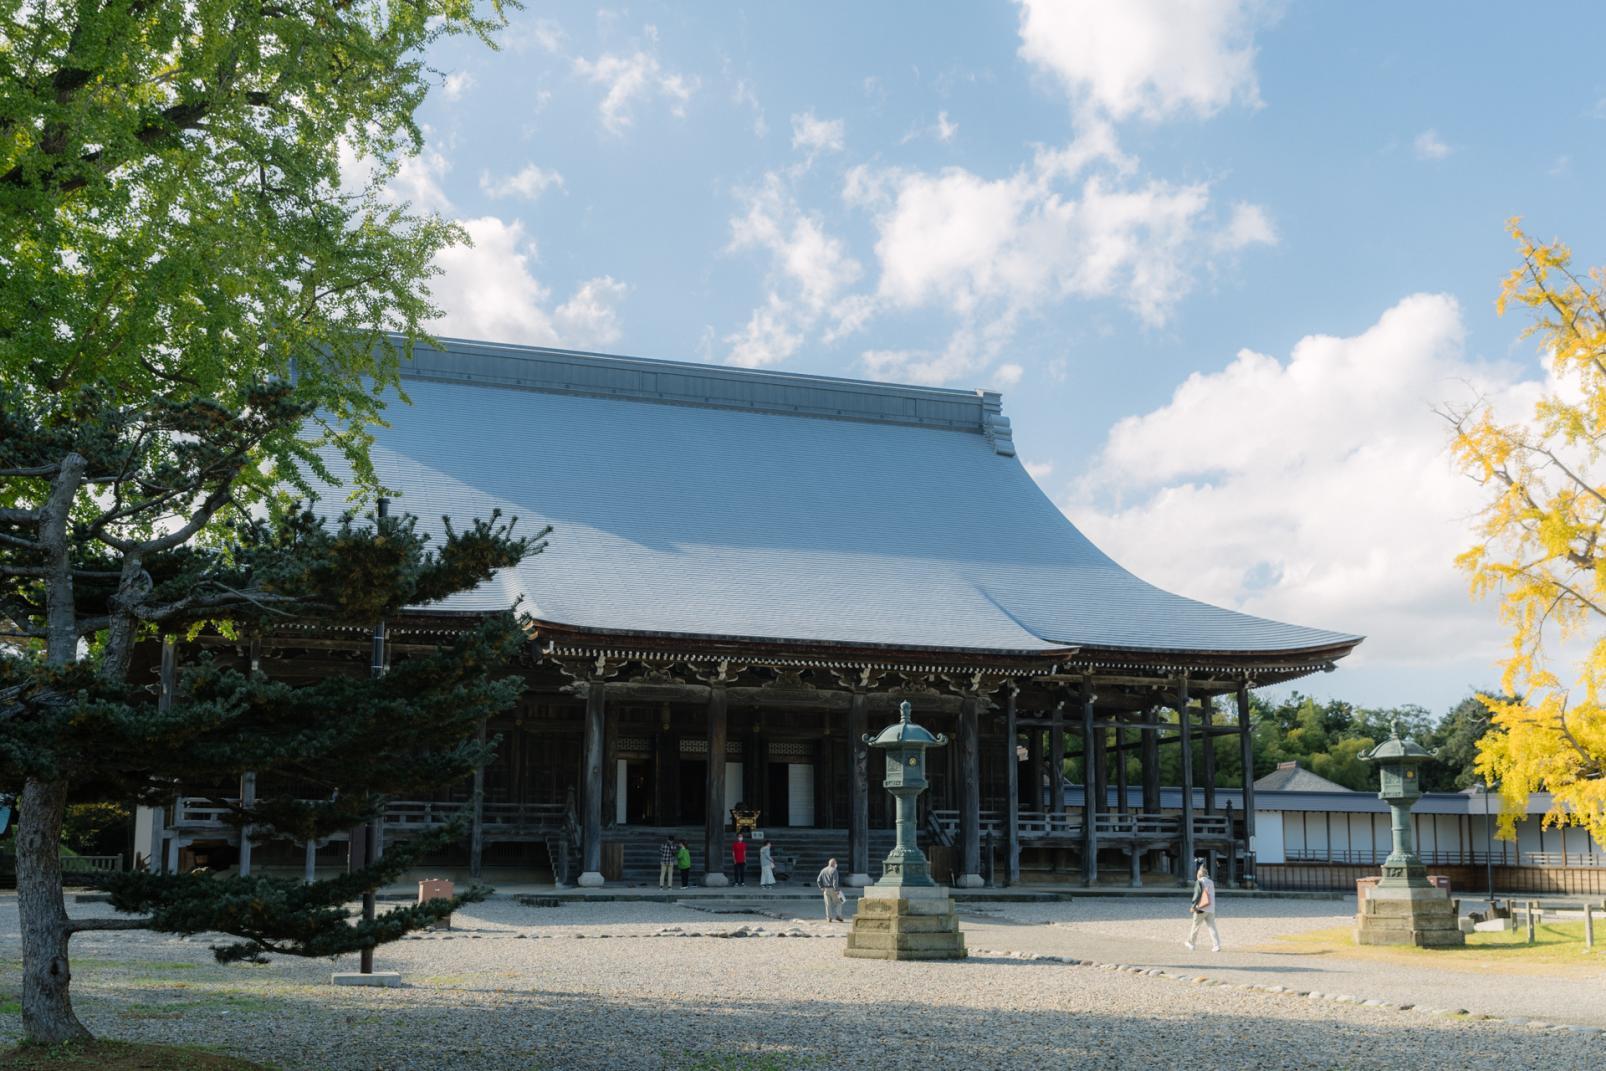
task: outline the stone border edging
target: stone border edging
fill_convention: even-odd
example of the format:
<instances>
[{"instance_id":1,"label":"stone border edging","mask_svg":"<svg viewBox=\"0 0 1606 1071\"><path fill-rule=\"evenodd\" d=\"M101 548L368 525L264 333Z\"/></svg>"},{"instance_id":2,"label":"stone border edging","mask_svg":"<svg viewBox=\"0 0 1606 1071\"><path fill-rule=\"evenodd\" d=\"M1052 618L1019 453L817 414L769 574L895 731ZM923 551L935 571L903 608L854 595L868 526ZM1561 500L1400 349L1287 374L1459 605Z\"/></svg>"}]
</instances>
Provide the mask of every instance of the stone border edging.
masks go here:
<instances>
[{"instance_id":1,"label":"stone border edging","mask_svg":"<svg viewBox=\"0 0 1606 1071\"><path fill-rule=\"evenodd\" d=\"M992 956L1057 963L1087 968L1122 972L1205 986L1267 993L1311 1000L1319 1000L1429 1015L1503 1023L1538 1030L1545 1029L1587 1036L1606 1034L1606 1028L1580 1025L1557 1024L1519 1017L1505 1017L1472 1013L1465 1009L1438 1008L1314 991L1297 990L1288 986L1231 982L1204 975L1187 975L1167 970L1114 963L1102 963L1066 956L999 950L971 949L972 957Z\"/></svg>"}]
</instances>

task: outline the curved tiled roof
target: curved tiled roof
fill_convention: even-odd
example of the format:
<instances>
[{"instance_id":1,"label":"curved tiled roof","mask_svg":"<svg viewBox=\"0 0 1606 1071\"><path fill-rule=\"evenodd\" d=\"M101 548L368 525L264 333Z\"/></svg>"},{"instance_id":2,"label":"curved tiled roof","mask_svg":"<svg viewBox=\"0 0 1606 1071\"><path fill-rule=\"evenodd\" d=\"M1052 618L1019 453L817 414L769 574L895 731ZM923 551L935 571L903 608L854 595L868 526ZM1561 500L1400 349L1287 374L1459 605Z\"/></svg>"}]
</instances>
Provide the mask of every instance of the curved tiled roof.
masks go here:
<instances>
[{"instance_id":1,"label":"curved tiled roof","mask_svg":"<svg viewBox=\"0 0 1606 1071\"><path fill-rule=\"evenodd\" d=\"M399 492L397 506L429 522L444 514L463 520L499 508L526 526L554 525L549 551L436 608L451 611L503 609L516 598L539 620L580 630L1033 654L1076 647L1145 652L1279 653L1351 647L1359 637L1256 618L1171 594L1134 577L1094 546L1046 497L1016 458L997 395L453 341L440 352L420 348L404 377L412 405L393 405L372 454L380 479Z\"/></svg>"}]
</instances>

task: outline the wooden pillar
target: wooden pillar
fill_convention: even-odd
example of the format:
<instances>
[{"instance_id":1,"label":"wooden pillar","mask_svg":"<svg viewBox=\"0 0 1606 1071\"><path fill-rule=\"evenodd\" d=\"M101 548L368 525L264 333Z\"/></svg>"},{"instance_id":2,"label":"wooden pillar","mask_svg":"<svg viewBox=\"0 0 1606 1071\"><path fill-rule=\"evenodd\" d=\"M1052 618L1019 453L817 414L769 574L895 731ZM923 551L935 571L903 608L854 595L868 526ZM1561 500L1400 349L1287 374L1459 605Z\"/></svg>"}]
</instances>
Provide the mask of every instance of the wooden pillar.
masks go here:
<instances>
[{"instance_id":1,"label":"wooden pillar","mask_svg":"<svg viewBox=\"0 0 1606 1071\"><path fill-rule=\"evenodd\" d=\"M1203 740L1204 810L1207 815L1216 815L1216 769L1214 735L1212 731L1214 710L1212 699L1207 696L1201 698L1201 720L1204 732Z\"/></svg>"},{"instance_id":2,"label":"wooden pillar","mask_svg":"<svg viewBox=\"0 0 1606 1071\"><path fill-rule=\"evenodd\" d=\"M863 739L867 732L867 694L856 691L851 696L847 726L849 764L849 875L846 883L859 888L870 884L868 831L869 826L868 748Z\"/></svg>"},{"instance_id":3,"label":"wooden pillar","mask_svg":"<svg viewBox=\"0 0 1606 1071\"><path fill-rule=\"evenodd\" d=\"M980 841L980 781L978 735L979 707L984 700L977 695L965 695L961 702L958 731L958 755L961 791L960 812L963 858L963 868L956 884L965 887L979 887L984 883L980 873L981 846Z\"/></svg>"},{"instance_id":4,"label":"wooden pillar","mask_svg":"<svg viewBox=\"0 0 1606 1071\"><path fill-rule=\"evenodd\" d=\"M1063 787L1065 748L1064 703L1059 701L1055 706L1051 714L1047 768L1048 780L1048 790L1047 813L1052 816L1064 816L1066 812L1065 796Z\"/></svg>"},{"instance_id":5,"label":"wooden pillar","mask_svg":"<svg viewBox=\"0 0 1606 1071\"><path fill-rule=\"evenodd\" d=\"M587 687L584 732L584 777L581 802L582 864L578 883L582 886L597 886L605 883L601 871L601 839L603 820L603 772L604 750L605 684L600 680L592 680Z\"/></svg>"},{"instance_id":6,"label":"wooden pillar","mask_svg":"<svg viewBox=\"0 0 1606 1071\"><path fill-rule=\"evenodd\" d=\"M1187 678L1184 674L1178 681L1176 703L1179 718L1181 761L1182 798L1181 803L1181 833L1178 884L1189 885L1194 878L1193 794L1192 743L1189 710L1189 691Z\"/></svg>"},{"instance_id":7,"label":"wooden pillar","mask_svg":"<svg viewBox=\"0 0 1606 1071\"><path fill-rule=\"evenodd\" d=\"M1083 772L1084 796L1082 839L1082 870L1083 884L1091 886L1097 882L1097 862L1096 815L1098 810L1089 776L1093 747L1094 696L1091 678L1084 678L1081 687Z\"/></svg>"},{"instance_id":8,"label":"wooden pillar","mask_svg":"<svg viewBox=\"0 0 1606 1071\"><path fill-rule=\"evenodd\" d=\"M1005 714L1004 751L1006 787L1005 850L1005 884L1012 886L1018 884L1020 879L1019 806L1019 772L1017 710L1017 688L1011 684L1007 692Z\"/></svg>"},{"instance_id":9,"label":"wooden pillar","mask_svg":"<svg viewBox=\"0 0 1606 1071\"><path fill-rule=\"evenodd\" d=\"M1116 784L1118 800L1118 810L1125 815L1131 811L1128 795L1129 786L1128 781L1125 730L1118 725L1114 731L1116 762Z\"/></svg>"},{"instance_id":10,"label":"wooden pillar","mask_svg":"<svg viewBox=\"0 0 1606 1071\"><path fill-rule=\"evenodd\" d=\"M1255 800L1253 746L1248 683L1239 684L1236 695L1238 716L1241 759L1243 770L1243 794L1245 853L1252 859L1254 851L1257 813ZM1252 864L1246 867L1246 884L1251 883L1249 879L1257 872ZM1346 819L1347 841L1349 827Z\"/></svg>"},{"instance_id":11,"label":"wooden pillar","mask_svg":"<svg viewBox=\"0 0 1606 1071\"><path fill-rule=\"evenodd\" d=\"M470 825L469 870L471 879L477 881L481 878L484 837L484 812L485 778L484 761L483 757L476 763L473 774ZM476 740L481 750L485 747L487 735L486 719L481 718L477 727Z\"/></svg>"},{"instance_id":12,"label":"wooden pillar","mask_svg":"<svg viewBox=\"0 0 1606 1071\"><path fill-rule=\"evenodd\" d=\"M822 723L825 731L817 742L814 782L815 798L815 827L820 828L834 828L834 791L836 783L834 764L834 741L830 733L830 712L823 712Z\"/></svg>"},{"instance_id":13,"label":"wooden pillar","mask_svg":"<svg viewBox=\"0 0 1606 1071\"><path fill-rule=\"evenodd\" d=\"M1094 727L1091 772L1083 778L1092 785L1091 791L1096 801L1096 810L1100 813L1107 813L1109 809L1108 753L1107 748L1108 730L1102 727Z\"/></svg>"},{"instance_id":14,"label":"wooden pillar","mask_svg":"<svg viewBox=\"0 0 1606 1071\"><path fill-rule=\"evenodd\" d=\"M1044 766L1045 762L1042 729L1033 726L1027 732L1027 751L1025 784L1021 786L1025 807L1027 811L1047 812L1044 798Z\"/></svg>"},{"instance_id":15,"label":"wooden pillar","mask_svg":"<svg viewBox=\"0 0 1606 1071\"><path fill-rule=\"evenodd\" d=\"M725 806L727 718L727 692L723 683L713 683L710 688L707 709L707 760L705 834L705 870L703 884L710 887L725 887L729 882L724 874L726 813Z\"/></svg>"},{"instance_id":16,"label":"wooden pillar","mask_svg":"<svg viewBox=\"0 0 1606 1071\"><path fill-rule=\"evenodd\" d=\"M1142 810L1149 813L1158 813L1161 808L1159 742L1158 728L1141 729L1140 761L1142 790ZM1145 718L1152 720L1158 718L1158 710L1145 711Z\"/></svg>"}]
</instances>

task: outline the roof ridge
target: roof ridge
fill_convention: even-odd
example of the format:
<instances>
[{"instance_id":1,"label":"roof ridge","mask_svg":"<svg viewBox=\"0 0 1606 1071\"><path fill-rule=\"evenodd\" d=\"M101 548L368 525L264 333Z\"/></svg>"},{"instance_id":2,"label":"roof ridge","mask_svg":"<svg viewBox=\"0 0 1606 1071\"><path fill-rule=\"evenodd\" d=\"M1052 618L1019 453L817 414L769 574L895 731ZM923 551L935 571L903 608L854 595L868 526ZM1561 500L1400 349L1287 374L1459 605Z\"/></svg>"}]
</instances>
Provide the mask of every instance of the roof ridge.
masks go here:
<instances>
[{"instance_id":1,"label":"roof ridge","mask_svg":"<svg viewBox=\"0 0 1606 1071\"><path fill-rule=\"evenodd\" d=\"M1009 420L1003 416L1000 392L886 383L763 369L752 369L541 347L445 338L438 347L424 343L414 346L412 362L402 365L402 378L648 402L965 431L985 436L999 454L1014 456Z\"/></svg>"}]
</instances>

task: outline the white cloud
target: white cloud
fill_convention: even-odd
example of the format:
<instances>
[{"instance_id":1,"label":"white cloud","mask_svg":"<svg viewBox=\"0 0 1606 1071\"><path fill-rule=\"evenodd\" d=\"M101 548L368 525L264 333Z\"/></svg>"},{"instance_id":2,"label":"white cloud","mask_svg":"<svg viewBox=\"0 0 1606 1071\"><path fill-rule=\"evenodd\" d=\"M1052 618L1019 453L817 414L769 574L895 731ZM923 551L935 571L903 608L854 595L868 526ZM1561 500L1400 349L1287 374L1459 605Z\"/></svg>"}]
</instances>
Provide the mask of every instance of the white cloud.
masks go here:
<instances>
[{"instance_id":1,"label":"white cloud","mask_svg":"<svg viewBox=\"0 0 1606 1071\"><path fill-rule=\"evenodd\" d=\"M794 325L795 316L790 306L772 291L766 303L754 310L747 324L738 332L726 336L725 341L731 347L727 356L727 363L745 367L765 367L783 362L795 353L803 341L803 336Z\"/></svg>"},{"instance_id":2,"label":"white cloud","mask_svg":"<svg viewBox=\"0 0 1606 1071\"><path fill-rule=\"evenodd\" d=\"M444 77L443 94L447 100L458 100L477 83L471 72L454 72Z\"/></svg>"},{"instance_id":3,"label":"white cloud","mask_svg":"<svg viewBox=\"0 0 1606 1071\"><path fill-rule=\"evenodd\" d=\"M1245 350L1221 372L1193 374L1164 407L1118 422L1063 507L1090 538L1139 575L1171 590L1259 615L1369 634L1363 660L1406 663L1498 654L1502 634L1490 608L1472 606L1452 558L1470 542L1469 518L1481 502L1477 487L1453 470L1446 449L1449 428L1432 407L1478 391L1507 412L1530 411L1538 384L1468 361L1463 352L1464 329L1459 308L1448 295L1416 295L1402 300L1365 331L1353 337L1308 336L1297 343L1287 361Z\"/></svg>"},{"instance_id":4,"label":"white cloud","mask_svg":"<svg viewBox=\"0 0 1606 1071\"><path fill-rule=\"evenodd\" d=\"M450 213L453 206L444 189L444 179L451 166L447 158L437 150L427 147L417 155L403 157L386 188L387 195L391 200L408 202L416 211Z\"/></svg>"},{"instance_id":5,"label":"white cloud","mask_svg":"<svg viewBox=\"0 0 1606 1071\"><path fill-rule=\"evenodd\" d=\"M597 348L614 344L622 336L617 307L628 294L629 287L608 276L601 276L583 282L571 298L555 310L553 317L555 327L566 345L583 348Z\"/></svg>"},{"instance_id":6,"label":"white cloud","mask_svg":"<svg viewBox=\"0 0 1606 1071\"><path fill-rule=\"evenodd\" d=\"M513 175L495 178L488 172L481 172L480 188L488 196L494 199L517 197L533 200L549 189L563 189L564 183L562 176L554 170L544 169L531 162Z\"/></svg>"},{"instance_id":7,"label":"white cloud","mask_svg":"<svg viewBox=\"0 0 1606 1071\"><path fill-rule=\"evenodd\" d=\"M1205 118L1236 100L1254 107L1260 103L1254 65L1254 33L1275 15L1270 5L1256 0L1020 0L1020 56L1060 78L1078 107L1122 119L1136 115L1153 121L1186 111Z\"/></svg>"},{"instance_id":8,"label":"white cloud","mask_svg":"<svg viewBox=\"0 0 1606 1071\"><path fill-rule=\"evenodd\" d=\"M998 366L994 371L992 377L994 384L1000 386L1012 386L1020 382L1024 373L1024 367L1018 363L1006 362Z\"/></svg>"},{"instance_id":9,"label":"white cloud","mask_svg":"<svg viewBox=\"0 0 1606 1071\"><path fill-rule=\"evenodd\" d=\"M1026 471L1033 479L1039 482L1049 477L1054 471L1055 465L1050 462L1023 462Z\"/></svg>"},{"instance_id":10,"label":"white cloud","mask_svg":"<svg viewBox=\"0 0 1606 1071\"><path fill-rule=\"evenodd\" d=\"M745 79L737 79L732 96L733 102L748 109L752 116L752 129L755 137L762 139L767 136L768 127L764 110L752 83Z\"/></svg>"},{"instance_id":11,"label":"white cloud","mask_svg":"<svg viewBox=\"0 0 1606 1071\"><path fill-rule=\"evenodd\" d=\"M431 282L431 294L444 313L429 326L444 335L535 345L587 347L609 345L621 336L616 308L629 289L607 275L583 282L566 302L549 312L550 289L537 280L531 268L539 257L535 242L527 237L522 223L489 216L461 221L473 243L444 250L434 260L442 273Z\"/></svg>"},{"instance_id":12,"label":"white cloud","mask_svg":"<svg viewBox=\"0 0 1606 1071\"><path fill-rule=\"evenodd\" d=\"M1275 228L1266 212L1261 206L1245 203L1234 204L1230 220L1217 237L1217 248L1228 252L1240 250L1256 244L1275 245L1278 240Z\"/></svg>"},{"instance_id":13,"label":"white cloud","mask_svg":"<svg viewBox=\"0 0 1606 1071\"><path fill-rule=\"evenodd\" d=\"M938 140L943 143L950 143L957 134L959 128L957 123L950 121L947 111L939 112L935 133Z\"/></svg>"},{"instance_id":14,"label":"white cloud","mask_svg":"<svg viewBox=\"0 0 1606 1071\"><path fill-rule=\"evenodd\" d=\"M1060 181L1072 152L1041 154L1033 164L1003 178L987 178L956 166L937 172L884 172L881 176L851 176L848 195L879 206L876 219L880 298L903 310L942 305L970 315L989 305L1016 312L1066 297L1116 297L1152 326L1164 323L1175 303L1190 290L1192 268L1210 247L1237 248L1240 242L1270 240L1269 225L1258 209L1243 205L1223 232L1214 228L1209 211L1209 187L1202 183L1177 185L1153 178L1132 184L1106 172L1088 175L1070 189Z\"/></svg>"},{"instance_id":15,"label":"white cloud","mask_svg":"<svg viewBox=\"0 0 1606 1071\"><path fill-rule=\"evenodd\" d=\"M742 212L732 218L728 252L761 252L769 255L770 288L763 306L755 309L745 327L727 337L730 363L752 366L775 364L794 354L809 333L822 326L832 334L854 331L871 312L863 300L855 300L846 293L862 275L862 266L849 253L844 243L829 233L822 219L799 208L786 175L771 171L760 187L742 192Z\"/></svg>"},{"instance_id":16,"label":"white cloud","mask_svg":"<svg viewBox=\"0 0 1606 1071\"><path fill-rule=\"evenodd\" d=\"M845 123L842 119L826 120L817 118L811 110L791 116L793 132L792 145L794 149L801 149L811 157L823 152L841 152L845 145Z\"/></svg>"},{"instance_id":17,"label":"white cloud","mask_svg":"<svg viewBox=\"0 0 1606 1071\"><path fill-rule=\"evenodd\" d=\"M1441 160L1451 155L1454 149L1442 140L1438 133L1433 129L1428 129L1417 135L1413 143L1413 151L1418 159L1428 161Z\"/></svg>"},{"instance_id":18,"label":"white cloud","mask_svg":"<svg viewBox=\"0 0 1606 1071\"><path fill-rule=\"evenodd\" d=\"M555 54L560 53L565 42L565 36L561 28L554 20L539 17L532 25L528 36L530 40L545 51Z\"/></svg>"},{"instance_id":19,"label":"white cloud","mask_svg":"<svg viewBox=\"0 0 1606 1071\"><path fill-rule=\"evenodd\" d=\"M656 56L639 49L630 55L606 54L594 60L576 58L573 62L575 72L591 83L607 88L598 107L604 129L620 135L634 123L634 107L655 97L667 101L672 115L685 117L687 103L699 86L699 80L664 70Z\"/></svg>"}]
</instances>

